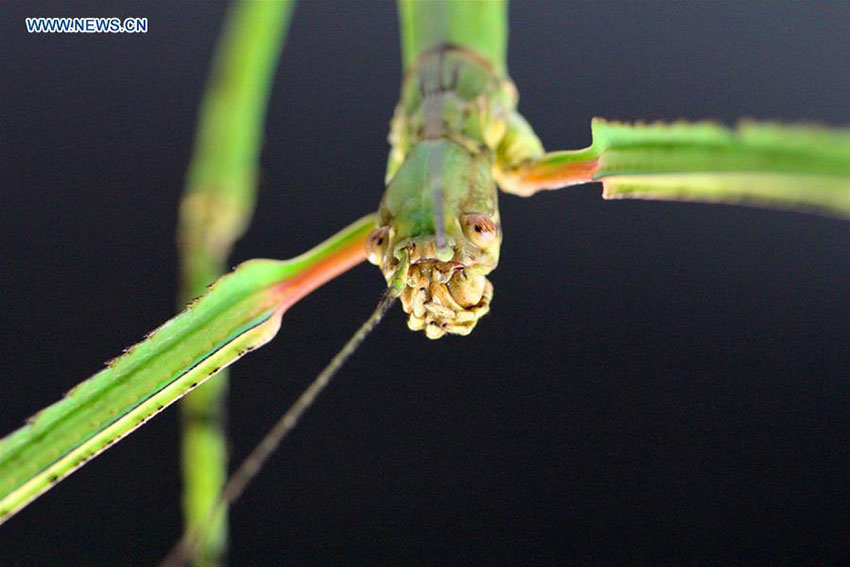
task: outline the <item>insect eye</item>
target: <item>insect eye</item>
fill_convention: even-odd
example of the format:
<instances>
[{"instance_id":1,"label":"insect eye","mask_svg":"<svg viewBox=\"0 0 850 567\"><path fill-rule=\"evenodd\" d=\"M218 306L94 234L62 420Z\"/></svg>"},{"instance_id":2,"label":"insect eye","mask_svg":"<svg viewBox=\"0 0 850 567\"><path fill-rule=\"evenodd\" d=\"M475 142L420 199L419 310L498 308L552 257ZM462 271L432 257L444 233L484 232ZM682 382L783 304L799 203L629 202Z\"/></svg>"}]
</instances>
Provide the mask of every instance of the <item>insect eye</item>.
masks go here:
<instances>
[{"instance_id":1,"label":"insect eye","mask_svg":"<svg viewBox=\"0 0 850 567\"><path fill-rule=\"evenodd\" d=\"M463 216L462 221L463 229L467 237L475 244L479 246L486 246L493 242L497 236L497 228L493 221L484 215L480 214L468 214Z\"/></svg>"},{"instance_id":2,"label":"insect eye","mask_svg":"<svg viewBox=\"0 0 850 567\"><path fill-rule=\"evenodd\" d=\"M372 231L368 238L366 243L367 257L369 262L375 265L380 265L382 261L384 253L388 244L388 238L389 232L388 227L379 227Z\"/></svg>"}]
</instances>

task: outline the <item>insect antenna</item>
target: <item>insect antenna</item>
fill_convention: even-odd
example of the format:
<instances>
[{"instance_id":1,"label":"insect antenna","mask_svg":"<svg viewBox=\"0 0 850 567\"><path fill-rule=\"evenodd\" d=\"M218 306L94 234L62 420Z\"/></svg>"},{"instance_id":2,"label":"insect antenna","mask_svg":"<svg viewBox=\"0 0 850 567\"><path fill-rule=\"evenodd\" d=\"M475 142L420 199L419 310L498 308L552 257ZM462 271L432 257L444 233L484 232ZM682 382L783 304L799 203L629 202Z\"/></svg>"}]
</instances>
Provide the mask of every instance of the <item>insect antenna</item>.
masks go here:
<instances>
[{"instance_id":1,"label":"insect antenna","mask_svg":"<svg viewBox=\"0 0 850 567\"><path fill-rule=\"evenodd\" d=\"M302 416L341 368L379 323L400 295L404 287L404 278L407 272L407 256L404 252L404 257L396 273L372 314L361 326L301 395L266 434L240 465L227 482L219 496L213 510L206 519L195 527L186 531L164 559L160 565L170 567L183 565L193 557L201 540L226 507L236 502L250 483L257 475L284 439L295 427Z\"/></svg>"}]
</instances>

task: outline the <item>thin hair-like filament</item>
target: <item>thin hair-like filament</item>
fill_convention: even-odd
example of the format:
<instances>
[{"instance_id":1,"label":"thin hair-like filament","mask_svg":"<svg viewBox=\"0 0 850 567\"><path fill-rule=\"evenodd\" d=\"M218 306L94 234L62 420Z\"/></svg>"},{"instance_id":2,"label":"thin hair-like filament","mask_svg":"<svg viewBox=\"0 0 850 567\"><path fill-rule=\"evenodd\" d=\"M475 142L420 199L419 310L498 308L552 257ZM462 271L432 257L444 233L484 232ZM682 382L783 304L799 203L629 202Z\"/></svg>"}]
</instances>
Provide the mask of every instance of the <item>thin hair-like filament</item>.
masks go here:
<instances>
[{"instance_id":1,"label":"thin hair-like filament","mask_svg":"<svg viewBox=\"0 0 850 567\"><path fill-rule=\"evenodd\" d=\"M334 376L380 322L399 296L402 288L398 283L400 279L398 274L391 282L371 316L367 319L323 370L267 433L240 465L222 490L214 510L205 522L186 532L162 562L162 566L171 566L182 565L193 556L198 545L205 533L224 509L238 500L284 439L295 427L300 419L330 382ZM405 272L407 262L401 262Z\"/></svg>"}]
</instances>

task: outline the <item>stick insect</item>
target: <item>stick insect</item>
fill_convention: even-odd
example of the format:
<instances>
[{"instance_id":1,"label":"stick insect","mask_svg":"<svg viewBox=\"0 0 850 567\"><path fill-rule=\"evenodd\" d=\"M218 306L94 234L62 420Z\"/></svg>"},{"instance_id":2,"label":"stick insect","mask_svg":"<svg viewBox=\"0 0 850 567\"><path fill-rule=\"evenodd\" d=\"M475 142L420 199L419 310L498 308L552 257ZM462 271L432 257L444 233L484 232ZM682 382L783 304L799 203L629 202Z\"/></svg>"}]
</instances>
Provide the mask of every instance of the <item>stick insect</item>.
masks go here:
<instances>
[{"instance_id":1,"label":"stick insect","mask_svg":"<svg viewBox=\"0 0 850 567\"><path fill-rule=\"evenodd\" d=\"M482 332L482 328L478 328L475 332L469 339L470 340L475 340L476 334ZM498 305L498 293L499 283L497 280L497 292L496 299ZM442 346L442 345L437 348L443 349L447 347ZM499 272L496 272L494 277L497 277L498 273ZM503 213L503 217L507 215ZM506 219L505 223L509 222ZM423 347L416 347L419 348L425 348ZM482 324L486 326L486 323ZM439 351L437 352L443 352L441 351L443 350ZM522 88L522 85L519 86ZM828 221L823 221L826 222L830 222ZM504 261L503 259L503 263L504 265ZM712 214L714 213L709 213Z\"/></svg>"}]
</instances>

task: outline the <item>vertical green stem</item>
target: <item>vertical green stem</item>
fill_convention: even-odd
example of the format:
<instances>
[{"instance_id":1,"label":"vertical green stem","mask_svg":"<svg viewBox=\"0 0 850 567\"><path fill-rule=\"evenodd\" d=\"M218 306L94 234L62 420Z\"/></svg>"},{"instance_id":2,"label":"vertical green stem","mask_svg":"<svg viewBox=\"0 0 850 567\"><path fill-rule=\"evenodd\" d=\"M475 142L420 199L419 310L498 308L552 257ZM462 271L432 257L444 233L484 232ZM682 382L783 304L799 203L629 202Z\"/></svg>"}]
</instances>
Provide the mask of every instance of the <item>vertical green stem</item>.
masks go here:
<instances>
[{"instance_id":1,"label":"vertical green stem","mask_svg":"<svg viewBox=\"0 0 850 567\"><path fill-rule=\"evenodd\" d=\"M197 132L180 211L178 233L181 285L178 301L181 308L189 300L202 294L206 286L223 273L233 244L248 226L255 205L256 183L266 108L277 63L288 28L294 0L257 1L241 0L230 7L218 45L200 112ZM227 478L226 395L229 386L225 375L208 382L182 401L182 455L184 520L187 528L208 517ZM195 560L197 565L221 565L227 545L227 512L210 530Z\"/></svg>"}]
</instances>

